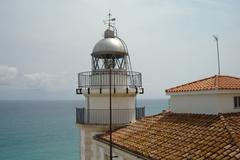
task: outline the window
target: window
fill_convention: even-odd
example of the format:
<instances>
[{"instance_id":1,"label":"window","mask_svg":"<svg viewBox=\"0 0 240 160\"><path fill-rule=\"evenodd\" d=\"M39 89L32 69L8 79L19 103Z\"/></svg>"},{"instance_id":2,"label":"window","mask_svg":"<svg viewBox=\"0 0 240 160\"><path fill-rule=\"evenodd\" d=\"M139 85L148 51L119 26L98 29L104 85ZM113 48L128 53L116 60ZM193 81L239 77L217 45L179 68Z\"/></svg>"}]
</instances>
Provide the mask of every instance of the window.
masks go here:
<instances>
[{"instance_id":1,"label":"window","mask_svg":"<svg viewBox=\"0 0 240 160\"><path fill-rule=\"evenodd\" d=\"M234 108L240 108L240 96L235 96L233 97L234 101Z\"/></svg>"},{"instance_id":2,"label":"window","mask_svg":"<svg viewBox=\"0 0 240 160\"><path fill-rule=\"evenodd\" d=\"M240 107L240 95L238 98L238 107Z\"/></svg>"}]
</instances>

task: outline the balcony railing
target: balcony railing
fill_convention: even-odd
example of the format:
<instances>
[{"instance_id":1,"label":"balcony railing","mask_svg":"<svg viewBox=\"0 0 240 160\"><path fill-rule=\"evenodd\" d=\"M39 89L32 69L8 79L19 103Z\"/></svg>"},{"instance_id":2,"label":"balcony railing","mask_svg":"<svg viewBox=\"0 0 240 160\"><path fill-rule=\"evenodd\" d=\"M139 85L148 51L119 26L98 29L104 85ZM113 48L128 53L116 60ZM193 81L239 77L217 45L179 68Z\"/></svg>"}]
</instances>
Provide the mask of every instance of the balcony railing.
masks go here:
<instances>
[{"instance_id":1,"label":"balcony railing","mask_svg":"<svg viewBox=\"0 0 240 160\"><path fill-rule=\"evenodd\" d=\"M110 112L109 109L90 109L80 108L76 108L76 123L83 124L97 124L102 125L109 124L109 116ZM129 123L134 120L137 119L137 120L145 116L145 107L138 107L135 109L112 109L112 124L125 124Z\"/></svg>"},{"instance_id":2,"label":"balcony railing","mask_svg":"<svg viewBox=\"0 0 240 160\"><path fill-rule=\"evenodd\" d=\"M100 71L96 71L82 72L78 74L78 88L104 88L109 86L110 71L108 70L102 70ZM111 72L112 86L117 87L131 88L142 87L142 80L141 73L133 71L112 70Z\"/></svg>"}]
</instances>

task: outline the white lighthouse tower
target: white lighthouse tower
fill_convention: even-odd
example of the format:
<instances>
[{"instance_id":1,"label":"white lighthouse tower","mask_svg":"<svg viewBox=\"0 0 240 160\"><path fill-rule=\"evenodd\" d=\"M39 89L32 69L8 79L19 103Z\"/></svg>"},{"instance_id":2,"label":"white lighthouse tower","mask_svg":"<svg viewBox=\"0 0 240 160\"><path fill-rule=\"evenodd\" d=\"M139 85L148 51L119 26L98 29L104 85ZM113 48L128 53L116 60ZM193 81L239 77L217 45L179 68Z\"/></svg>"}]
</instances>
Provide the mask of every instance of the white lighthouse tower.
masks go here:
<instances>
[{"instance_id":1,"label":"white lighthouse tower","mask_svg":"<svg viewBox=\"0 0 240 160\"><path fill-rule=\"evenodd\" d=\"M143 94L142 81L141 73L133 71L132 72L130 59L127 47L123 40L118 37L116 28L111 23L116 20L109 15L108 26L104 33L104 38L97 42L93 49L91 54L92 58L92 71L82 72L78 74L78 87L76 90L76 94L82 94L85 98L85 105L81 108L76 108L76 124L80 127L81 145L81 160L90 160L97 159L94 152L95 148L93 137L97 134L114 128L128 124L144 116L145 113L144 108L136 108L136 94Z\"/></svg>"}]
</instances>

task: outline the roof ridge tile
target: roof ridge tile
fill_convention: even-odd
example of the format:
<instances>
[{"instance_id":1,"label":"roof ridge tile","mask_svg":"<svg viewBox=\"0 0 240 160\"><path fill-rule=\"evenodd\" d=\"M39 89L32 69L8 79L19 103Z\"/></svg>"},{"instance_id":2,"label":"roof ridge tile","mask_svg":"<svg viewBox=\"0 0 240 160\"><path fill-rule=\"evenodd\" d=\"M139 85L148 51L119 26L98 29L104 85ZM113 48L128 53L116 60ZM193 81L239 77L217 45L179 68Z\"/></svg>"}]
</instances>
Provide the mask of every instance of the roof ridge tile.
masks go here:
<instances>
[{"instance_id":1,"label":"roof ridge tile","mask_svg":"<svg viewBox=\"0 0 240 160\"><path fill-rule=\"evenodd\" d=\"M225 75L216 75L212 76L198 80L180 85L175 87L170 88L165 90L165 92L169 93L174 92L182 92L197 91L216 90L240 90L240 78L238 77L229 76Z\"/></svg>"}]
</instances>

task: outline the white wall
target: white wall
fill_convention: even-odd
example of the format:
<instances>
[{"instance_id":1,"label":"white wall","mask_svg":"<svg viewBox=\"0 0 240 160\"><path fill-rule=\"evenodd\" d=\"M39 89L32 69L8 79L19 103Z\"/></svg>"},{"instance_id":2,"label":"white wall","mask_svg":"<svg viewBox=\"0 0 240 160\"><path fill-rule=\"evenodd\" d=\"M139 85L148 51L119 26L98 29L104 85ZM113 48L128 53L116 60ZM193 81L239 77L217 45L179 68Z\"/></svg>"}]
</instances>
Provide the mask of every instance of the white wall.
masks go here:
<instances>
[{"instance_id":1,"label":"white wall","mask_svg":"<svg viewBox=\"0 0 240 160\"><path fill-rule=\"evenodd\" d=\"M236 109L234 108L233 99L234 96L240 96L240 94L232 93L216 93L212 94L210 93L208 94L183 94L171 95L171 100L170 98L171 106L171 110L176 113L197 113L212 114L223 113L236 112L240 112L240 109Z\"/></svg>"},{"instance_id":2,"label":"white wall","mask_svg":"<svg viewBox=\"0 0 240 160\"><path fill-rule=\"evenodd\" d=\"M112 108L115 109L134 109L135 107L135 96L129 97L118 97L112 96ZM109 109L109 96L89 96L89 109Z\"/></svg>"},{"instance_id":3,"label":"white wall","mask_svg":"<svg viewBox=\"0 0 240 160\"><path fill-rule=\"evenodd\" d=\"M240 96L240 94L219 94L217 98L219 99L217 99L218 103L218 108L220 113L235 112L240 112L240 108L234 108L234 102L233 97L236 96Z\"/></svg>"},{"instance_id":4,"label":"white wall","mask_svg":"<svg viewBox=\"0 0 240 160\"><path fill-rule=\"evenodd\" d=\"M129 123L135 121L136 117L135 104L135 96L129 97L118 97L114 96L113 98L112 96L112 123L119 123L124 124ZM90 113L88 115L88 120L93 123L96 122L101 122L106 124L109 123L109 97L103 96L88 96L88 98L86 96L86 102L89 98L89 104L85 104L89 106L84 107L87 109L90 109Z\"/></svg>"},{"instance_id":5,"label":"white wall","mask_svg":"<svg viewBox=\"0 0 240 160\"><path fill-rule=\"evenodd\" d=\"M109 145L104 144L106 143L99 142L95 140L96 148L97 149L96 152L96 157L100 158L97 160L105 160L104 158L105 156L109 156ZM138 157L123 151L119 149L113 147L113 155L118 157L116 158L113 159L115 160L142 160L142 159Z\"/></svg>"},{"instance_id":6,"label":"white wall","mask_svg":"<svg viewBox=\"0 0 240 160\"><path fill-rule=\"evenodd\" d=\"M99 134L107 131L108 129L109 131L109 126L107 125L80 125L80 144L81 150L80 148L81 154L81 160L106 160L103 158L107 155L109 155L109 145L104 144L93 139L93 137L97 134ZM139 160L141 159L136 159L136 157L134 156L117 149L113 149L113 155L117 155L119 157L114 160ZM113 129L117 128L119 126L113 126Z\"/></svg>"},{"instance_id":7,"label":"white wall","mask_svg":"<svg viewBox=\"0 0 240 160\"><path fill-rule=\"evenodd\" d=\"M80 144L81 160L98 160L98 157L96 157L100 155L96 155L96 146L93 137L94 136L97 134L103 133L103 132L108 130L109 129L108 126L98 126L92 125L94 126L88 125L81 125L80 128Z\"/></svg>"},{"instance_id":8,"label":"white wall","mask_svg":"<svg viewBox=\"0 0 240 160\"><path fill-rule=\"evenodd\" d=\"M216 107L217 103L216 99L217 99L216 95L172 95L170 100L171 106L171 110L176 113L203 113L214 114L218 113Z\"/></svg>"}]
</instances>

